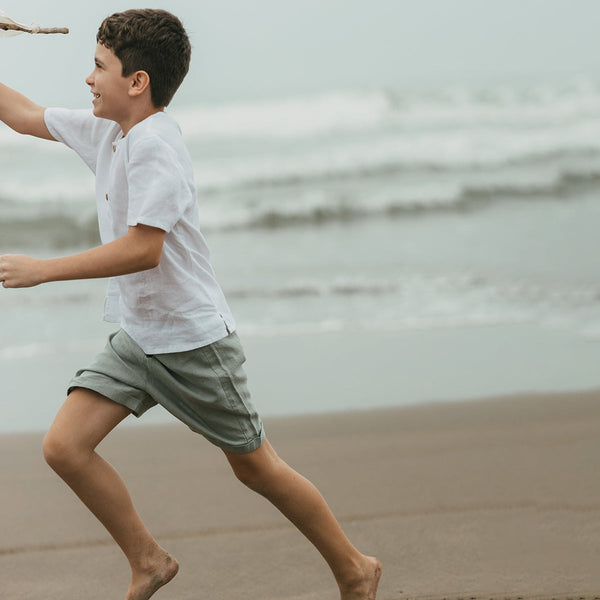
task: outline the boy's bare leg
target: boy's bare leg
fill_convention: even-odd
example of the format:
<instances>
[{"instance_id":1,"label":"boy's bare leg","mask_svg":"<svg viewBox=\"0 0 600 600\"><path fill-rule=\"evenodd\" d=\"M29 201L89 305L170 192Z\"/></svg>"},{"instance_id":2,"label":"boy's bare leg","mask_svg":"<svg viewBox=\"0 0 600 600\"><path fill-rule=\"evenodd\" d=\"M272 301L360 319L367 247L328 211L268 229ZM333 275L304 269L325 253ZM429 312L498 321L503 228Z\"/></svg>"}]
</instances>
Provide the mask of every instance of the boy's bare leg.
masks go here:
<instances>
[{"instance_id":1,"label":"boy's bare leg","mask_svg":"<svg viewBox=\"0 0 600 600\"><path fill-rule=\"evenodd\" d=\"M255 491L268 499L310 540L323 556L331 568L340 589L341 600L375 600L379 579L381 575L381 564L376 558L364 556L349 541L320 493L314 485L296 472L278 457L271 445L266 439L259 449L247 454L237 454L224 451L238 479Z\"/></svg>"},{"instance_id":2,"label":"boy's bare leg","mask_svg":"<svg viewBox=\"0 0 600 600\"><path fill-rule=\"evenodd\" d=\"M161 587L174 577L178 569L178 563L158 545L141 520L134 507L124 482L115 470L95 452L96 445L130 413L128 409L90 390L78 388L70 394L58 413L44 441L44 455L49 464L107 529L128 558L132 571L132 579L125 600L147 600Z\"/></svg>"}]
</instances>

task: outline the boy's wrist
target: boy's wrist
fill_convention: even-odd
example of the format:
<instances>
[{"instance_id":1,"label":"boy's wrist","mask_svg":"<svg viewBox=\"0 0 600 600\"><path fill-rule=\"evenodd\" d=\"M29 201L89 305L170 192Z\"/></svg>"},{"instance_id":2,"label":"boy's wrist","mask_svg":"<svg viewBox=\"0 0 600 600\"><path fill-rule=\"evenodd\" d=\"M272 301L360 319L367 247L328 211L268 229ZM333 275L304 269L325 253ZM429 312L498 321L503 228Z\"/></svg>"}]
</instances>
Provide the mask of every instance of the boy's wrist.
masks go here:
<instances>
[{"instance_id":1,"label":"boy's wrist","mask_svg":"<svg viewBox=\"0 0 600 600\"><path fill-rule=\"evenodd\" d=\"M39 284L46 283L50 282L51 280L49 276L49 270L48 266L49 260L37 260L37 269L39 280Z\"/></svg>"}]
</instances>

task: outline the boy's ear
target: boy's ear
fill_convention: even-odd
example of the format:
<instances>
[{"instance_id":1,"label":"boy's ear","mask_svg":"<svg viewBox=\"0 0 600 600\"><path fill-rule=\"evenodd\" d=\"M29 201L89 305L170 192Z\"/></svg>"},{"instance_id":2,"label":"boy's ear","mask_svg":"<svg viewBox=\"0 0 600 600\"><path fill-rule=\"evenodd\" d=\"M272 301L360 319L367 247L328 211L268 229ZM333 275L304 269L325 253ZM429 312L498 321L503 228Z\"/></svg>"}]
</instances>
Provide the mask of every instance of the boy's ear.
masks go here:
<instances>
[{"instance_id":1,"label":"boy's ear","mask_svg":"<svg viewBox=\"0 0 600 600\"><path fill-rule=\"evenodd\" d=\"M150 81L150 77L146 71L141 70L137 71L130 76L130 86L128 92L130 96L135 97L140 95L144 93L148 88L149 91Z\"/></svg>"}]
</instances>

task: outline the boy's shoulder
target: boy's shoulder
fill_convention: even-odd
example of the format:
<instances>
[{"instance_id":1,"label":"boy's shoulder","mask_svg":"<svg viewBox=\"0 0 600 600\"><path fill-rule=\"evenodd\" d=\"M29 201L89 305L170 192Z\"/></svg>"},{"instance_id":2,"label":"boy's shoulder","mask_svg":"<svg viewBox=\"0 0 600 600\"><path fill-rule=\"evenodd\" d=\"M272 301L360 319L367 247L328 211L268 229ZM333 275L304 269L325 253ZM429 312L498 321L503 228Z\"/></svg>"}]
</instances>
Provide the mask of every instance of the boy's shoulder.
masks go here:
<instances>
[{"instance_id":1,"label":"boy's shoulder","mask_svg":"<svg viewBox=\"0 0 600 600\"><path fill-rule=\"evenodd\" d=\"M178 123L169 115L161 111L153 114L131 128L125 137L118 140L115 144L125 146L123 155L126 165L126 169L131 169L132 165L143 168L151 179L158 173L163 177L169 175L191 182L193 181L193 166L191 157L185 143Z\"/></svg>"},{"instance_id":2,"label":"boy's shoulder","mask_svg":"<svg viewBox=\"0 0 600 600\"><path fill-rule=\"evenodd\" d=\"M169 115L164 112L160 111L139 122L131 129L123 140L127 148L127 155L129 159L146 160L161 154L164 160L168 159L175 165L185 165L187 169L191 160L178 123Z\"/></svg>"},{"instance_id":3,"label":"boy's shoulder","mask_svg":"<svg viewBox=\"0 0 600 600\"><path fill-rule=\"evenodd\" d=\"M152 137L159 138L168 141L174 142L182 137L182 132L177 122L169 115L163 111L159 111L147 117L135 125L129 132L127 137L130 137L131 141L135 142L145 138Z\"/></svg>"}]
</instances>

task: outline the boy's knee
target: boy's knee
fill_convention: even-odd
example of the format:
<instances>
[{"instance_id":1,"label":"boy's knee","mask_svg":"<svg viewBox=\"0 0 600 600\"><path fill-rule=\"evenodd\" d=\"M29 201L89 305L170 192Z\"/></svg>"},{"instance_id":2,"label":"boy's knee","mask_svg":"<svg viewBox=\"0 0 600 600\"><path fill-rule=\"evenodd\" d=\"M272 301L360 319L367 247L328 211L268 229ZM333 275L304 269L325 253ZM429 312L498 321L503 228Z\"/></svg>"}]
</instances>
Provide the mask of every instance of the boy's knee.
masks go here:
<instances>
[{"instance_id":1,"label":"boy's knee","mask_svg":"<svg viewBox=\"0 0 600 600\"><path fill-rule=\"evenodd\" d=\"M44 438L42 445L42 449L44 457L48 465L56 472L72 472L81 468L83 461L83 454L76 449L73 445L66 442L50 430Z\"/></svg>"},{"instance_id":2,"label":"boy's knee","mask_svg":"<svg viewBox=\"0 0 600 600\"><path fill-rule=\"evenodd\" d=\"M246 464L239 462L232 465L233 472L238 480L247 487L255 491L260 491L261 483L261 478L257 470Z\"/></svg>"},{"instance_id":3,"label":"boy's knee","mask_svg":"<svg viewBox=\"0 0 600 600\"><path fill-rule=\"evenodd\" d=\"M252 490L260 494L264 495L271 481L276 478L280 460L274 453L259 456L257 454L251 455L243 455L229 456L229 461L236 477L239 481Z\"/></svg>"}]
</instances>

